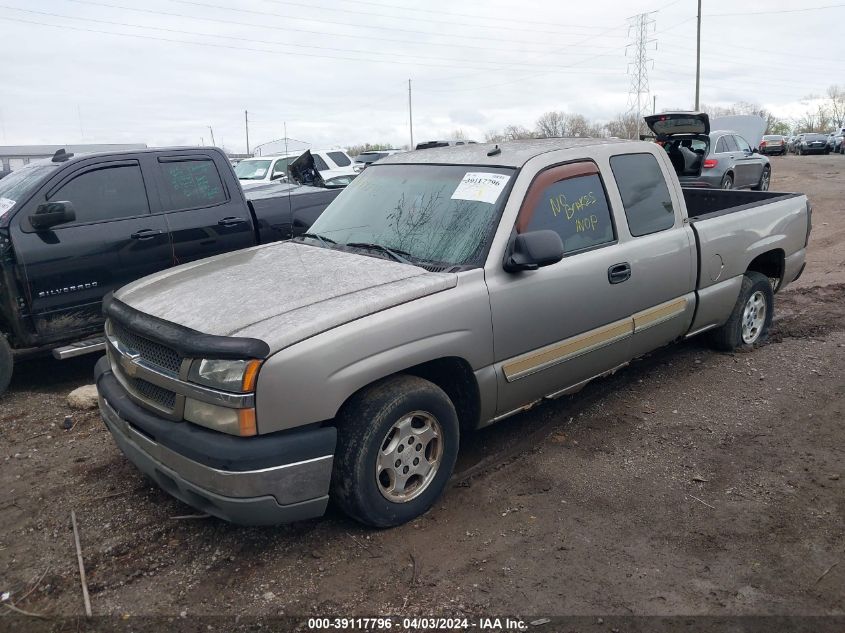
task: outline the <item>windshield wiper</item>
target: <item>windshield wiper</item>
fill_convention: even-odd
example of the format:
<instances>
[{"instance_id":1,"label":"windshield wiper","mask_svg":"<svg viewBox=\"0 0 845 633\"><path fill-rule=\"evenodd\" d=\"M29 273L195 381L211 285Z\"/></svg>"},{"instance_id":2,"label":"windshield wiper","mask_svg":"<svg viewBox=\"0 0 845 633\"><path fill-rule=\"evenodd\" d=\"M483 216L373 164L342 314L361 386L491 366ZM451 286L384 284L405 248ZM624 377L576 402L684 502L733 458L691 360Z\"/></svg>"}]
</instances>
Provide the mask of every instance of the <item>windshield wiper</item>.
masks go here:
<instances>
[{"instance_id":1,"label":"windshield wiper","mask_svg":"<svg viewBox=\"0 0 845 633\"><path fill-rule=\"evenodd\" d=\"M404 256L411 257L410 253L401 250L393 249L378 243L356 242L346 243L344 246L356 248L362 248L376 250L386 253L397 262L406 264L415 265L411 261Z\"/></svg>"},{"instance_id":2,"label":"windshield wiper","mask_svg":"<svg viewBox=\"0 0 845 633\"><path fill-rule=\"evenodd\" d=\"M319 241L323 247L327 248L331 245L337 244L337 242L327 237L314 233L305 232L299 235L293 239L306 238L310 238L315 239Z\"/></svg>"}]
</instances>

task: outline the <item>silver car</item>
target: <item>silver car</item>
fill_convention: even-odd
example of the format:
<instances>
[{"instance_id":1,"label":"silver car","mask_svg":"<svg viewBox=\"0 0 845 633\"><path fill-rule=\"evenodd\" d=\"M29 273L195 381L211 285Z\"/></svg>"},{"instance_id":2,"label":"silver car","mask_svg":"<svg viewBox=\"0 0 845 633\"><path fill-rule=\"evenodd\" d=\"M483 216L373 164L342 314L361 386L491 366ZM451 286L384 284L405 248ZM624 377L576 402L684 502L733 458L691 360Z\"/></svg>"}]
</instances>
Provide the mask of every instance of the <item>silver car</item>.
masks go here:
<instances>
[{"instance_id":1,"label":"silver car","mask_svg":"<svg viewBox=\"0 0 845 633\"><path fill-rule=\"evenodd\" d=\"M678 174L683 187L726 189L751 189L764 191L768 190L771 179L771 167L769 159L752 148L742 136L732 131L713 131L704 136L681 138L663 144Z\"/></svg>"}]
</instances>

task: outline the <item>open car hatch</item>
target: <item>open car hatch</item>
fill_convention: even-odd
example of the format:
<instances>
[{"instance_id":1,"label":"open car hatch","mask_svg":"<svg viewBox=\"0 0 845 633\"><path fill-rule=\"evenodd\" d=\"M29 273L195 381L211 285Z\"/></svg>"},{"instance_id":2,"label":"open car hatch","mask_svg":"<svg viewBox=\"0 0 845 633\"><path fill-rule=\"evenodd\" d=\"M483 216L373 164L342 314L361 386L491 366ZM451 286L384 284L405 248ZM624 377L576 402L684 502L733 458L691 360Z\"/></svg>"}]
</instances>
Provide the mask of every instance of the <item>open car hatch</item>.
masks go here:
<instances>
[{"instance_id":1,"label":"open car hatch","mask_svg":"<svg viewBox=\"0 0 845 633\"><path fill-rule=\"evenodd\" d=\"M710 124L708 114L699 112L667 112L643 117L655 137L655 141L666 149L678 177L699 177L704 167L704 161L710 151Z\"/></svg>"}]
</instances>

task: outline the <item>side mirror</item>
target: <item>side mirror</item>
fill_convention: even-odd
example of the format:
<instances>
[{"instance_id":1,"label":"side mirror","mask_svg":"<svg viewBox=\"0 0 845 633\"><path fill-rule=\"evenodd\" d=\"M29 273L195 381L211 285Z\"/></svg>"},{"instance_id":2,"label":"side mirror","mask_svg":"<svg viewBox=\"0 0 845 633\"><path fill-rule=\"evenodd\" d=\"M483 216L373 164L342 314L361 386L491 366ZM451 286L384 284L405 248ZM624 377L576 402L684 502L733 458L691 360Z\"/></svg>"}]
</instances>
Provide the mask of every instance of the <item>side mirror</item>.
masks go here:
<instances>
[{"instance_id":1,"label":"side mirror","mask_svg":"<svg viewBox=\"0 0 845 633\"><path fill-rule=\"evenodd\" d=\"M277 172L271 175L271 181L282 180L286 180L286 174L283 172Z\"/></svg>"},{"instance_id":2,"label":"side mirror","mask_svg":"<svg viewBox=\"0 0 845 633\"><path fill-rule=\"evenodd\" d=\"M539 230L517 234L511 246L509 254L505 257L504 268L507 272L516 272L526 270L533 270L559 262L563 258L564 248L561 238L554 230Z\"/></svg>"},{"instance_id":3,"label":"side mirror","mask_svg":"<svg viewBox=\"0 0 845 633\"><path fill-rule=\"evenodd\" d=\"M30 223L35 230L46 230L58 225L76 220L75 210L72 203L68 201L44 202L38 206L34 214L29 216Z\"/></svg>"}]
</instances>

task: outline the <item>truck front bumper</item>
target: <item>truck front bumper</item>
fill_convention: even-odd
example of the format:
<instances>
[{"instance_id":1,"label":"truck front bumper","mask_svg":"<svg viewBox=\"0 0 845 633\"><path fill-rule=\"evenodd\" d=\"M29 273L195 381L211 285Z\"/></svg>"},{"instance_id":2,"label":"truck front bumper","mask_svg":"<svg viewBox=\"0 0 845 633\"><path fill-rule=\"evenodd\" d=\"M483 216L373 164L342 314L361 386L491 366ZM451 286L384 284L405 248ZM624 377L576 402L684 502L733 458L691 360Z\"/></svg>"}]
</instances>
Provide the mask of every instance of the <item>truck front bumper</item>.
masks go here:
<instances>
[{"instance_id":1,"label":"truck front bumper","mask_svg":"<svg viewBox=\"0 0 845 633\"><path fill-rule=\"evenodd\" d=\"M134 403L111 372L107 359L103 358L97 364L95 372L101 414L117 445L129 460L168 493L200 511L234 523L246 525L271 525L321 516L326 510L337 431L328 426L248 438L240 438L201 428L186 422L174 422L158 417Z\"/></svg>"}]
</instances>

